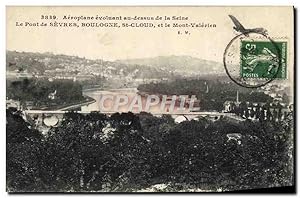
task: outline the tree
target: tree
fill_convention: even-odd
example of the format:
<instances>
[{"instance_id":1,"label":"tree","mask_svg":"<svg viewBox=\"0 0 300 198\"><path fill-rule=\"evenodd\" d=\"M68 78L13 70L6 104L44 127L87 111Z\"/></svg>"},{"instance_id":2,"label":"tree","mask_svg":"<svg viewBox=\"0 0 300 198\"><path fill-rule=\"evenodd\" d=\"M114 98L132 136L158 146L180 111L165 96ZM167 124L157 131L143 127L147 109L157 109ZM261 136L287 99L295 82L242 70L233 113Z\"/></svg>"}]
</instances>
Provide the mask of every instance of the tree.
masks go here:
<instances>
[{"instance_id":1,"label":"tree","mask_svg":"<svg viewBox=\"0 0 300 198\"><path fill-rule=\"evenodd\" d=\"M19 112L14 109L8 109L6 112L7 119L6 132L7 133L6 148L7 186L7 190L10 192L19 191L17 192L26 191L35 191L36 189L40 189L44 186L39 181L39 172L40 174L39 166L41 154L43 137L37 130L31 129L29 124L24 121L21 116L21 112Z\"/></svg>"}]
</instances>

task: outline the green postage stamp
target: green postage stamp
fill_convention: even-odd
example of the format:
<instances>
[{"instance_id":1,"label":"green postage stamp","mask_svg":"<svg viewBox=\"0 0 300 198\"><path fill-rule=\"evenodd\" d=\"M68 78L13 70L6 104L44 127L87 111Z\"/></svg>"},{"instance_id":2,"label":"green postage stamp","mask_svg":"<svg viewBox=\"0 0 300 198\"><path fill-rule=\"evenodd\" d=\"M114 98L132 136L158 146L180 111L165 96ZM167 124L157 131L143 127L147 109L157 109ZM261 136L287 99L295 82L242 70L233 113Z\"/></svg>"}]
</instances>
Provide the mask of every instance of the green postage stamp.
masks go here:
<instances>
[{"instance_id":1,"label":"green postage stamp","mask_svg":"<svg viewBox=\"0 0 300 198\"><path fill-rule=\"evenodd\" d=\"M256 41L250 40L252 41L241 41L241 46L240 53L241 51L240 60L241 66L240 70L240 74L242 78L257 78L278 79L286 79L287 73L286 74L287 68L286 58L287 56L287 42L283 41L273 41L275 42L267 41Z\"/></svg>"}]
</instances>

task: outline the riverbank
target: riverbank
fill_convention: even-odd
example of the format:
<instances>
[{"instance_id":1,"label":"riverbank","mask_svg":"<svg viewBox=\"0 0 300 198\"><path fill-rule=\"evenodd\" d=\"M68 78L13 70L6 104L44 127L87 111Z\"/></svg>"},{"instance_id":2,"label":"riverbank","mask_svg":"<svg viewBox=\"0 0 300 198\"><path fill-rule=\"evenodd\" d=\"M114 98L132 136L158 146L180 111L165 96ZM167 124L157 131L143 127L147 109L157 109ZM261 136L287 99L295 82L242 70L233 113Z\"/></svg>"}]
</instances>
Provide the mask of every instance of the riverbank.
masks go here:
<instances>
[{"instance_id":1,"label":"riverbank","mask_svg":"<svg viewBox=\"0 0 300 198\"><path fill-rule=\"evenodd\" d=\"M80 101L75 102L63 105L58 105L54 107L50 107L42 110L51 110L49 111L54 110L58 111L69 110L74 110L82 106L91 104L97 101L91 97L84 95L84 99Z\"/></svg>"}]
</instances>

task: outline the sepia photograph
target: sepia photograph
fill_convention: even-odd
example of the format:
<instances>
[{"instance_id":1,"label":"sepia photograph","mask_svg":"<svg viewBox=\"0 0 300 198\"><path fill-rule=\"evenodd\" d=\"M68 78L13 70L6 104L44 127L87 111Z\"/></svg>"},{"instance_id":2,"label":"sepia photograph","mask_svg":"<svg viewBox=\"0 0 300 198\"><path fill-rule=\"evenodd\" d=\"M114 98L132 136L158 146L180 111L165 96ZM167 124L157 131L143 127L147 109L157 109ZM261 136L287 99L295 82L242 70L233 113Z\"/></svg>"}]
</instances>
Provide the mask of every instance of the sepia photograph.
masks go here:
<instances>
[{"instance_id":1,"label":"sepia photograph","mask_svg":"<svg viewBox=\"0 0 300 198\"><path fill-rule=\"evenodd\" d=\"M295 79L294 19L295 11L293 6L6 6L6 192L11 193L128 193L215 192L295 192Z\"/></svg>"}]
</instances>

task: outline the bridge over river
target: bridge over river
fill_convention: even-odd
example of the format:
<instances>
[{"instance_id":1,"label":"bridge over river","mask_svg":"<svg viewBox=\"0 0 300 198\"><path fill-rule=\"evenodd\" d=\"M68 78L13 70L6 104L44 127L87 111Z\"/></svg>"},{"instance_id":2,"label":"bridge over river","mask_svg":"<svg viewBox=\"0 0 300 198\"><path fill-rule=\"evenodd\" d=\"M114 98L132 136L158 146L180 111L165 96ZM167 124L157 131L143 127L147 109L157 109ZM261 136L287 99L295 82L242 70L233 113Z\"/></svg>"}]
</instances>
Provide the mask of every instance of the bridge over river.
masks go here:
<instances>
[{"instance_id":1,"label":"bridge over river","mask_svg":"<svg viewBox=\"0 0 300 198\"><path fill-rule=\"evenodd\" d=\"M150 113L155 116L159 117L165 115L171 115L175 120L175 122L180 122L186 120L194 120L200 117L208 117L217 120L221 117L226 117L236 122L244 121L244 119L240 117L233 113L215 112L204 112L201 111L197 112L175 112L171 113L167 112L148 112L146 113ZM70 111L57 110L53 111L43 110L24 110L24 118L27 119L30 117L31 119L36 120L37 124L41 125L40 124L48 126L54 126L58 124L63 118L64 114L70 112ZM93 112L98 112L102 114L105 114L109 116L116 113L128 113L126 112L121 112L99 111L73 111L71 112L82 114L89 114ZM143 113L141 112L133 112L136 114Z\"/></svg>"},{"instance_id":2,"label":"bridge over river","mask_svg":"<svg viewBox=\"0 0 300 198\"><path fill-rule=\"evenodd\" d=\"M77 111L72 111L81 114L88 114L94 112L98 112L109 116L116 113L125 113L130 111L125 104L116 111L104 111L103 107L100 106L100 99L104 96L109 95L116 96L125 95L128 97L128 101L131 101L135 96L140 95L141 97L141 100L145 102L145 95L141 95L138 92L137 88L130 88L116 89L102 90L97 88L95 89L83 90L83 95L84 95L90 98L90 100L84 103L76 104L56 110L23 110L23 118L34 123L37 126L56 126L60 123L64 116L64 114L70 112L69 110L81 108ZM212 111L190 111L188 108L182 111L177 109L171 112L167 109L161 110L161 104L157 104L157 106L153 106L150 111L145 111L155 116L160 117L164 115L169 115L178 123L187 120L196 120L200 117L208 117L212 120L217 120L224 117L235 122L239 122L245 120L232 113L228 113ZM110 99L107 105L106 103L106 107L114 105L110 103ZM132 113L138 114L144 112L137 111L136 113L135 111ZM111 108L106 108L109 110Z\"/></svg>"}]
</instances>

